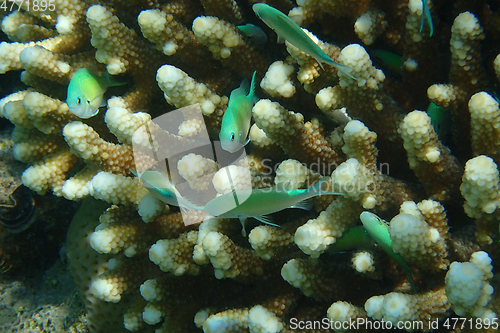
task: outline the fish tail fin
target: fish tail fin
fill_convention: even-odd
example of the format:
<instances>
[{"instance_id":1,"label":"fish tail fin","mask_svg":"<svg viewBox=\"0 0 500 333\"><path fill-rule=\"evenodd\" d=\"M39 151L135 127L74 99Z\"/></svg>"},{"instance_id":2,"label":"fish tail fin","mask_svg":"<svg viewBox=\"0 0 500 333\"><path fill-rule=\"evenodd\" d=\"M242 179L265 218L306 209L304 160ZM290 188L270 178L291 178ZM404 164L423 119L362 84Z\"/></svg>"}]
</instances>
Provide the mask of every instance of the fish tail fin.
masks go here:
<instances>
[{"instance_id":1,"label":"fish tail fin","mask_svg":"<svg viewBox=\"0 0 500 333\"><path fill-rule=\"evenodd\" d=\"M429 36L432 37L434 31L432 18L428 4L426 2L425 12L424 14L429 26L430 32Z\"/></svg>"},{"instance_id":2,"label":"fish tail fin","mask_svg":"<svg viewBox=\"0 0 500 333\"><path fill-rule=\"evenodd\" d=\"M333 66L344 73L350 77L355 80L357 80L357 78L351 74L351 73L353 69L352 67L341 64L329 58L330 59L326 59L323 61L327 63L332 66Z\"/></svg>"},{"instance_id":3,"label":"fish tail fin","mask_svg":"<svg viewBox=\"0 0 500 333\"><path fill-rule=\"evenodd\" d=\"M427 1L428 0L422 0L423 12L421 22L420 32L422 32L425 20L426 21L427 21L429 26L430 32L429 36L432 37L434 29L433 26L432 18L429 7Z\"/></svg>"},{"instance_id":4,"label":"fish tail fin","mask_svg":"<svg viewBox=\"0 0 500 333\"><path fill-rule=\"evenodd\" d=\"M254 71L253 74L250 87L248 94L248 96L252 101L254 104L258 101L258 97L257 97L255 92L256 90L256 71Z\"/></svg>"},{"instance_id":5,"label":"fish tail fin","mask_svg":"<svg viewBox=\"0 0 500 333\"><path fill-rule=\"evenodd\" d=\"M106 70L102 78L107 87L114 86L121 86L126 84L127 82L117 80L117 79Z\"/></svg>"},{"instance_id":6,"label":"fish tail fin","mask_svg":"<svg viewBox=\"0 0 500 333\"><path fill-rule=\"evenodd\" d=\"M422 0L422 11L421 24L419 32L420 34L422 31L424 26L426 13L424 12L426 12L425 8L426 4L426 0Z\"/></svg>"}]
</instances>

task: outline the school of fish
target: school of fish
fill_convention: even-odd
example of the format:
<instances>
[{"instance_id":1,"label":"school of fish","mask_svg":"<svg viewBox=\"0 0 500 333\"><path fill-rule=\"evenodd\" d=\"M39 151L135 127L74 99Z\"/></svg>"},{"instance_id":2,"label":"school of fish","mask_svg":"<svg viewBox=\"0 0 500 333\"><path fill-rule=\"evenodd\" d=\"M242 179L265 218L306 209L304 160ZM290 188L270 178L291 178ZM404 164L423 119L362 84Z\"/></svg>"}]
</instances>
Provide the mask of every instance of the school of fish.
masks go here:
<instances>
[{"instance_id":1,"label":"school of fish","mask_svg":"<svg viewBox=\"0 0 500 333\"><path fill-rule=\"evenodd\" d=\"M180 194L167 175L159 171L145 171L139 174L135 170L130 171L140 179L151 194L166 204L178 206L183 210L203 210L206 215L227 218L239 218L243 228L243 235L246 236L245 221L249 218L254 218L264 223L278 227L268 215L289 208L296 208L308 210L312 208L310 198L322 195L340 195L340 193L329 191L322 191L322 186L329 181L326 177L307 189L297 189L291 190L271 188L243 191L233 191L216 197L203 206L194 204ZM256 95L256 71L254 71L250 85L246 79L239 86L231 92L228 107L223 117L219 137L222 149L234 154L243 148L249 141L248 135L251 123L252 109L258 99ZM255 13L266 25L277 33L279 39L285 40L314 58L324 70L322 62L333 66L350 77L356 79L350 72L350 68L331 59L295 22L282 12L264 3L256 3L252 7ZM86 68L76 71L68 86L67 95L67 102L70 112L83 119L95 116L104 100L104 95L108 87L125 84L112 79L107 71L102 77ZM386 223L373 213L364 212L359 216L364 228L355 227L338 241L336 248L330 251L362 247L374 241L392 258L400 265L407 274L412 287L416 291L411 269L403 258L392 249L392 244ZM260 45L266 44L267 39L265 34L259 27L250 24L237 27L246 35ZM400 57L387 51L373 50L373 54L392 66L397 73L402 63ZM428 22L430 37L434 34L431 14L426 0L422 0L423 12L420 32ZM442 122L437 117L433 117L438 125Z\"/></svg>"}]
</instances>

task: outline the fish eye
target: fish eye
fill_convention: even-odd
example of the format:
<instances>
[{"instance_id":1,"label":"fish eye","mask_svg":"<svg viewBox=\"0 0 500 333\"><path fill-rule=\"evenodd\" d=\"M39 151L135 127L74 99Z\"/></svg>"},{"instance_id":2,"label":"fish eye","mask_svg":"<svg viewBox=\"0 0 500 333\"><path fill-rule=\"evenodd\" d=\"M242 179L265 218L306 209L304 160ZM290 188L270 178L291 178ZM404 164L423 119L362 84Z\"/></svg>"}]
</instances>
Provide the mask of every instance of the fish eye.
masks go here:
<instances>
[{"instance_id":1,"label":"fish eye","mask_svg":"<svg viewBox=\"0 0 500 333\"><path fill-rule=\"evenodd\" d=\"M230 141L234 141L235 137L234 132L231 132L230 137Z\"/></svg>"},{"instance_id":2,"label":"fish eye","mask_svg":"<svg viewBox=\"0 0 500 333\"><path fill-rule=\"evenodd\" d=\"M76 102L79 106L81 103L81 98L79 97L78 96Z\"/></svg>"}]
</instances>

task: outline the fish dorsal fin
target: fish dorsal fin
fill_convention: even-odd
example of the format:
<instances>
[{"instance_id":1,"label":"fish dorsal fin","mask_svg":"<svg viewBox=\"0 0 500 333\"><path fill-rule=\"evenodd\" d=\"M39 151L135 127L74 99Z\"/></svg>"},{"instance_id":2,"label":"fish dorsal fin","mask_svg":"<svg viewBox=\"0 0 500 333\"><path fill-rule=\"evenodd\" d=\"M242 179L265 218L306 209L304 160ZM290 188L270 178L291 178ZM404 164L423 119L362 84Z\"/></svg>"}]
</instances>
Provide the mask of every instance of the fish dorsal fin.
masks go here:
<instances>
[{"instance_id":1,"label":"fish dorsal fin","mask_svg":"<svg viewBox=\"0 0 500 333\"><path fill-rule=\"evenodd\" d=\"M230 96L229 100L228 105L232 105L230 104L239 97L241 96L245 96L249 93L250 87L250 85L247 79L245 78L240 85L239 88L234 89L231 93Z\"/></svg>"},{"instance_id":2,"label":"fish dorsal fin","mask_svg":"<svg viewBox=\"0 0 500 333\"><path fill-rule=\"evenodd\" d=\"M88 72L89 73L95 76L101 77L99 70L96 64L93 64L85 68Z\"/></svg>"},{"instance_id":3,"label":"fish dorsal fin","mask_svg":"<svg viewBox=\"0 0 500 333\"><path fill-rule=\"evenodd\" d=\"M313 206L313 204L311 198L309 198L299 202L289 208L294 208L306 210L311 210Z\"/></svg>"},{"instance_id":4,"label":"fish dorsal fin","mask_svg":"<svg viewBox=\"0 0 500 333\"><path fill-rule=\"evenodd\" d=\"M269 216L264 216L264 215L262 216L253 216L254 218L262 223L270 225L276 227L282 227L279 225L272 222L274 222L273 218Z\"/></svg>"},{"instance_id":5,"label":"fish dorsal fin","mask_svg":"<svg viewBox=\"0 0 500 333\"><path fill-rule=\"evenodd\" d=\"M379 217L378 217L380 222L384 225L388 227L386 228L389 228L390 224L389 222Z\"/></svg>"},{"instance_id":6,"label":"fish dorsal fin","mask_svg":"<svg viewBox=\"0 0 500 333\"><path fill-rule=\"evenodd\" d=\"M107 71L104 72L106 73L102 76L100 75L98 67L95 64L85 68L82 68L87 71L88 75L90 75L99 85L103 91L103 94L106 90L108 86L109 87L110 86L107 80L106 74L108 74L109 75Z\"/></svg>"},{"instance_id":7,"label":"fish dorsal fin","mask_svg":"<svg viewBox=\"0 0 500 333\"><path fill-rule=\"evenodd\" d=\"M324 177L314 184L314 185L307 189L308 192L325 192L327 191L322 191L322 188L323 184L331 180L327 177Z\"/></svg>"}]
</instances>

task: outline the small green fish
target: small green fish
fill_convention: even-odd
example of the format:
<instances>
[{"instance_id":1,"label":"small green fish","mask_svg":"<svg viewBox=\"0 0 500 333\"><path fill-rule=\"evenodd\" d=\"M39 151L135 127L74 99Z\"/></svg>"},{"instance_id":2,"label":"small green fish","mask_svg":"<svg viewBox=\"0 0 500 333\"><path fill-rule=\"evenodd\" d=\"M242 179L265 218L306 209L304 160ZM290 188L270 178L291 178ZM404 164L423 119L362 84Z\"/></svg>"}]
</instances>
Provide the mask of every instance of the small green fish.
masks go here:
<instances>
[{"instance_id":1,"label":"small green fish","mask_svg":"<svg viewBox=\"0 0 500 333\"><path fill-rule=\"evenodd\" d=\"M253 24L247 24L243 25L240 25L236 27L246 36L257 45L262 46L266 44L267 40L267 36L263 30L259 27Z\"/></svg>"},{"instance_id":2,"label":"small green fish","mask_svg":"<svg viewBox=\"0 0 500 333\"><path fill-rule=\"evenodd\" d=\"M342 234L342 236L336 240L336 242L332 244L328 247L327 252L331 253L335 253L347 251L360 248L367 247L370 245L373 245L373 239L367 234L366 229L362 226L355 226L352 227Z\"/></svg>"},{"instance_id":3,"label":"small green fish","mask_svg":"<svg viewBox=\"0 0 500 333\"><path fill-rule=\"evenodd\" d=\"M331 59L306 33L294 22L286 15L280 11L264 3L255 3L252 7L257 16L267 25L278 34L278 36L314 58L323 69L322 62L323 62L335 67L346 74L355 80L356 78L348 72L352 69L350 67L341 64Z\"/></svg>"},{"instance_id":4,"label":"small green fish","mask_svg":"<svg viewBox=\"0 0 500 333\"><path fill-rule=\"evenodd\" d=\"M403 60L402 56L390 51L379 49L375 49L369 52L371 55L379 59L383 64L397 75L401 76L403 71Z\"/></svg>"},{"instance_id":5,"label":"small green fish","mask_svg":"<svg viewBox=\"0 0 500 333\"><path fill-rule=\"evenodd\" d=\"M376 215L370 212L364 211L366 212L361 213L360 218L363 225L367 232L380 247L395 261L401 266L408 276L411 285L415 292L417 291L412 275L412 270L401 255L395 253L392 247L392 242L388 228L388 226L385 221L384 221Z\"/></svg>"},{"instance_id":6,"label":"small green fish","mask_svg":"<svg viewBox=\"0 0 500 333\"><path fill-rule=\"evenodd\" d=\"M287 190L277 189L276 187L251 190L234 191L217 197L206 204L204 210L205 214L211 216L216 216L224 218L239 218L245 235L244 223L248 217L253 217L261 222L275 226L266 215L283 210L287 208L297 208L307 210L312 209L312 204L308 199L316 196L325 195L343 195L339 193L321 190L323 183L329 181L327 177L325 177L308 189L299 189Z\"/></svg>"},{"instance_id":7,"label":"small green fish","mask_svg":"<svg viewBox=\"0 0 500 333\"><path fill-rule=\"evenodd\" d=\"M434 129L441 141L445 142L448 136L451 131L451 116L450 111L443 108L443 107L439 106L432 102L431 102L427 109L427 113L431 120L431 124L433 125Z\"/></svg>"},{"instance_id":8,"label":"small green fish","mask_svg":"<svg viewBox=\"0 0 500 333\"><path fill-rule=\"evenodd\" d=\"M428 6L427 0L422 0L423 12L420 30L419 32L421 32L423 30L424 22L427 21L429 26L430 32L430 37L432 37L433 33L433 23L432 18L429 7Z\"/></svg>"},{"instance_id":9,"label":"small green fish","mask_svg":"<svg viewBox=\"0 0 500 333\"><path fill-rule=\"evenodd\" d=\"M183 210L203 210L203 206L197 206L182 196L177 190L166 175L159 171L144 171L139 175L135 170L130 170L135 176L142 180L144 185L153 196L162 201L170 205L179 206Z\"/></svg>"},{"instance_id":10,"label":"small green fish","mask_svg":"<svg viewBox=\"0 0 500 333\"><path fill-rule=\"evenodd\" d=\"M125 83L114 81L110 74L107 71L102 77L93 73L86 68L83 68L76 71L68 86L67 95L67 103L69 107L69 111L81 118L87 119L96 115L100 106L103 106L103 96L107 88L111 86L116 86L125 84Z\"/></svg>"},{"instance_id":11,"label":"small green fish","mask_svg":"<svg viewBox=\"0 0 500 333\"><path fill-rule=\"evenodd\" d=\"M252 111L253 106L258 100L255 94L256 76L256 72L254 71L250 88L246 79L241 83L240 87L232 91L230 97L227 110L224 114L222 121L221 130L219 134L219 138L221 142L222 149L232 153L236 152L245 146L250 141L247 138L250 127Z\"/></svg>"}]
</instances>

